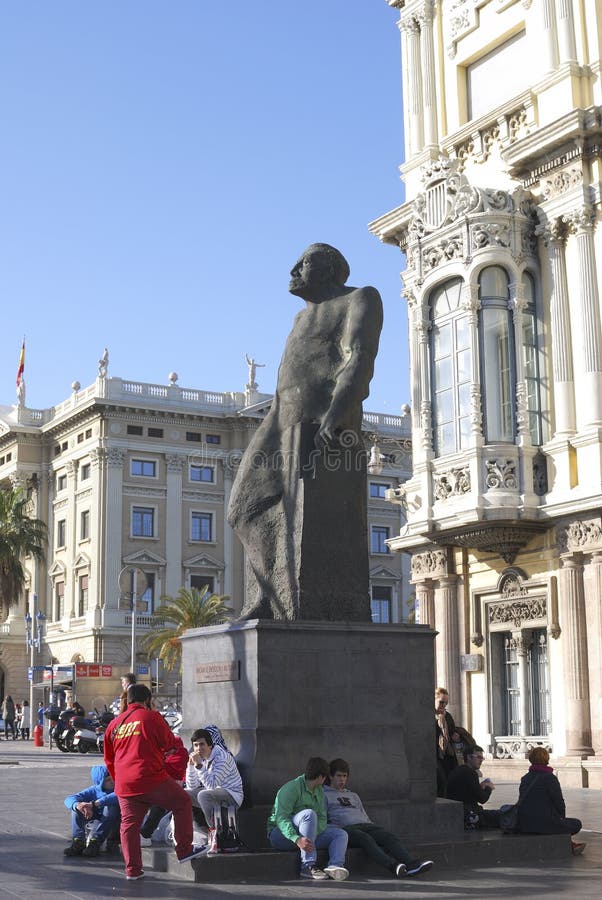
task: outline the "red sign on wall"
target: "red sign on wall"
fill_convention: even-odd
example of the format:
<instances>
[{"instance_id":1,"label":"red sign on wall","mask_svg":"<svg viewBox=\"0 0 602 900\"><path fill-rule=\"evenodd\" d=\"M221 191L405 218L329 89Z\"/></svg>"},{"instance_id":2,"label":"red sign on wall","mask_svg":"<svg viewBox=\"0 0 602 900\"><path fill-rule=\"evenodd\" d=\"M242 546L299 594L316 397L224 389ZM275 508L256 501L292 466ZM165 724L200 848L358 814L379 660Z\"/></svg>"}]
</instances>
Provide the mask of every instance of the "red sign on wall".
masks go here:
<instances>
[{"instance_id":1,"label":"red sign on wall","mask_svg":"<svg viewBox=\"0 0 602 900\"><path fill-rule=\"evenodd\" d=\"M75 665L75 673L77 678L90 677L113 677L112 665L103 665L93 664L79 663Z\"/></svg>"}]
</instances>

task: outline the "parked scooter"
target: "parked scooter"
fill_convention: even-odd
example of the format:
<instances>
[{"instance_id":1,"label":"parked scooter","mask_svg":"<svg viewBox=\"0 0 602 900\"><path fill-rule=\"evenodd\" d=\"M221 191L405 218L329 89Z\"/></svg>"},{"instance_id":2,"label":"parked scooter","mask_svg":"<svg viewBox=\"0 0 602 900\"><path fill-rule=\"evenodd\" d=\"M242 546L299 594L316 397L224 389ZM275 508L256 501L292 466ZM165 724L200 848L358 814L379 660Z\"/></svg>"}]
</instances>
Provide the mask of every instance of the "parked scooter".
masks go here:
<instances>
[{"instance_id":1,"label":"parked scooter","mask_svg":"<svg viewBox=\"0 0 602 900\"><path fill-rule=\"evenodd\" d=\"M99 714L96 708L94 718L77 717L72 717L71 724L75 731L73 739L73 746L76 751L84 754L88 752L103 752L103 746L104 732L108 724L114 717L113 713L108 711L105 706L104 712Z\"/></svg>"}]
</instances>

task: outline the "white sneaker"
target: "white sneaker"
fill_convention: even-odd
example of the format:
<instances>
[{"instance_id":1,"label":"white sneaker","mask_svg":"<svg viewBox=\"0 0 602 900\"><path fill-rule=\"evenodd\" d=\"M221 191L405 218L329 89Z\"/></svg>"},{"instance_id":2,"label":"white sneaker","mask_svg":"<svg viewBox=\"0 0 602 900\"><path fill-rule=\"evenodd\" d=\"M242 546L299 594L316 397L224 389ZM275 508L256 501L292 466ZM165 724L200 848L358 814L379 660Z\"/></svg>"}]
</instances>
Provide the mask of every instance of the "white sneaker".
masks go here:
<instances>
[{"instance_id":1,"label":"white sneaker","mask_svg":"<svg viewBox=\"0 0 602 900\"><path fill-rule=\"evenodd\" d=\"M152 842L151 838L148 838L141 835L140 838L140 843L141 847L148 847L152 846Z\"/></svg>"},{"instance_id":2,"label":"white sneaker","mask_svg":"<svg viewBox=\"0 0 602 900\"><path fill-rule=\"evenodd\" d=\"M338 866L329 865L322 870L327 874L329 878L338 881L346 880L349 876L349 872L346 868Z\"/></svg>"}]
</instances>

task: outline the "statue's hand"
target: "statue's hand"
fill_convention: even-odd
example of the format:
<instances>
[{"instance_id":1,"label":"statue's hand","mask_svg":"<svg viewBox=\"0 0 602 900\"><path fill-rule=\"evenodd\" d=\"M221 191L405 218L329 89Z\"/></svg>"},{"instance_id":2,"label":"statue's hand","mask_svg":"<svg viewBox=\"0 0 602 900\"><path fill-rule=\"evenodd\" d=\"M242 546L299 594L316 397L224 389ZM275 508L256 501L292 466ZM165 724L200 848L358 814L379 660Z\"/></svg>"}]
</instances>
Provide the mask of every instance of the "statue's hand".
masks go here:
<instances>
[{"instance_id":1,"label":"statue's hand","mask_svg":"<svg viewBox=\"0 0 602 900\"><path fill-rule=\"evenodd\" d=\"M323 420L316 434L314 441L316 448L322 450L320 449L331 447L336 440L335 423L333 417L326 415Z\"/></svg>"}]
</instances>

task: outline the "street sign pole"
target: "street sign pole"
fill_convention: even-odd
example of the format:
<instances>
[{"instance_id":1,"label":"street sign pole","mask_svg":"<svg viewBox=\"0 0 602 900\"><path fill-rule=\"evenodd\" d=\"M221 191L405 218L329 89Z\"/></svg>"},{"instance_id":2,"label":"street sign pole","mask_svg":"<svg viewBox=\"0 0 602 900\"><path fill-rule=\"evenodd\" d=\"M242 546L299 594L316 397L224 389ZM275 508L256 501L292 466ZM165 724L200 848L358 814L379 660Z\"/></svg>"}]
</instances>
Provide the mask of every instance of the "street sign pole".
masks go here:
<instances>
[{"instance_id":1,"label":"street sign pole","mask_svg":"<svg viewBox=\"0 0 602 900\"><path fill-rule=\"evenodd\" d=\"M131 666L130 671L134 673L136 672L135 666L136 660L136 624L137 602L136 587L137 589L137 569L132 567L131 574L131 593L132 597L131 618Z\"/></svg>"}]
</instances>

